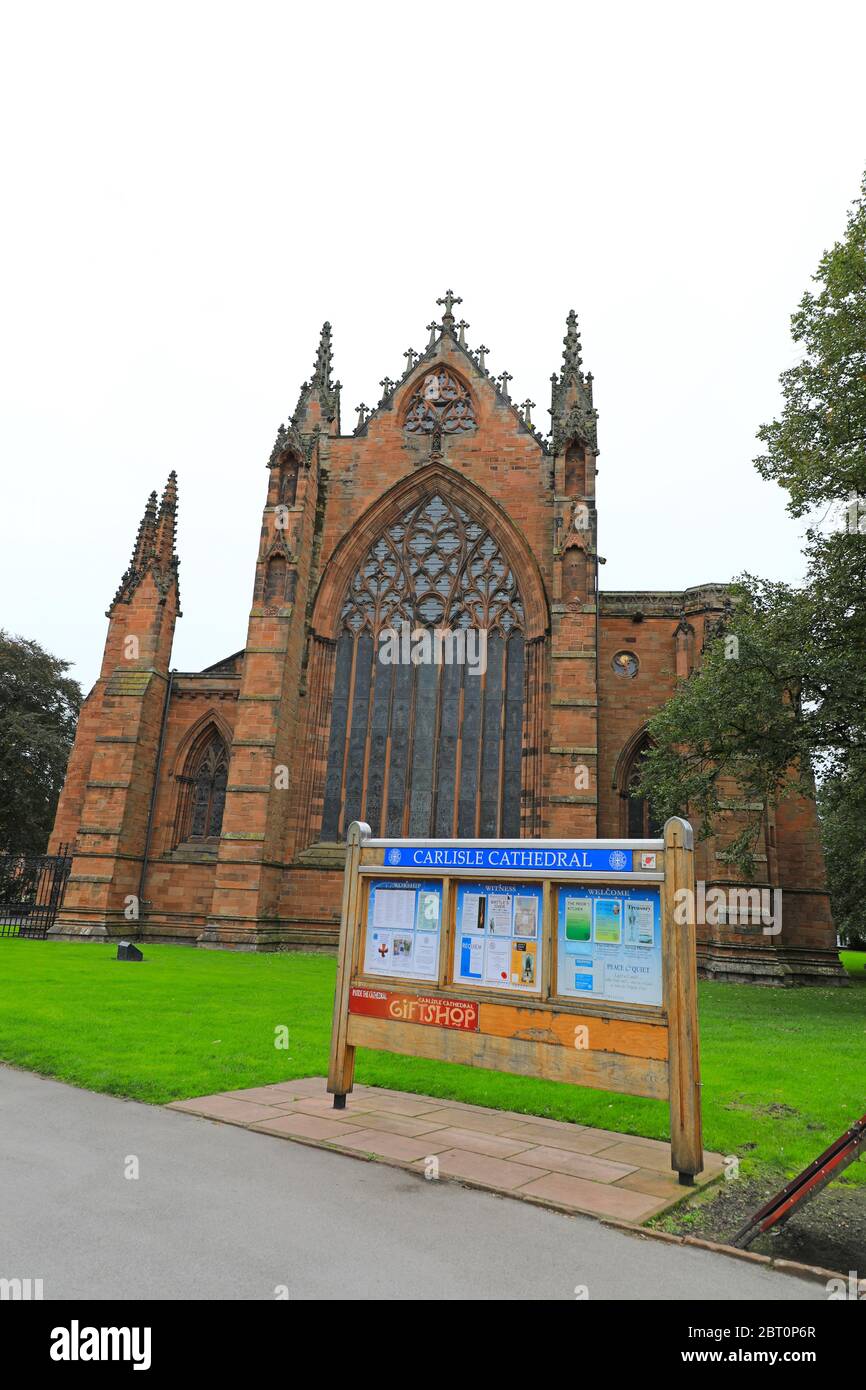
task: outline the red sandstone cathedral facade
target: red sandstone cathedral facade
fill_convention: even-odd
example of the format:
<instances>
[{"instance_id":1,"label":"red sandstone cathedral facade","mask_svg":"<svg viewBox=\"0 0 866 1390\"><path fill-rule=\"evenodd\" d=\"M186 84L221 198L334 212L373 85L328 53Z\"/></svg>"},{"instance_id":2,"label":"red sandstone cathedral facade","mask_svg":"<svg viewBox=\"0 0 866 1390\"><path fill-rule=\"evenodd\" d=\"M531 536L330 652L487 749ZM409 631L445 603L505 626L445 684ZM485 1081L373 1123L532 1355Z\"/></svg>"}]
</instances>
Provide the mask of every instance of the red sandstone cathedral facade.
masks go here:
<instances>
[{"instance_id":1,"label":"red sandstone cathedral facade","mask_svg":"<svg viewBox=\"0 0 866 1390\"><path fill-rule=\"evenodd\" d=\"M592 375L584 372L575 315L569 314L561 369L552 376L551 435L534 428L530 402L513 403L507 374L491 376L484 347L471 351L449 290L424 352L406 351L407 368L348 434L341 431L339 383L332 380L331 329L324 326L312 375L272 450L245 648L197 673L171 669L171 649L179 604L175 547L177 483L172 473L160 502L152 493L113 603L101 673L83 708L52 840L74 844L73 869L54 935L100 937L138 934L147 939L258 949L334 946L339 928L344 833L352 819L369 821L375 835L428 837L612 837L656 834L648 806L629 795L646 742L646 721L701 659L702 644L725 616L725 586L707 583L681 592L600 592L595 493L598 449ZM760 922L699 928L699 961L708 975L775 982L830 980L838 971L814 806L793 799L767 811L757 883L783 890L783 930L767 936ZM485 635L484 672L457 662L381 662L382 634L423 630ZM698 845L698 875L709 887L733 882L723 851L736 826L732 823Z\"/></svg>"}]
</instances>

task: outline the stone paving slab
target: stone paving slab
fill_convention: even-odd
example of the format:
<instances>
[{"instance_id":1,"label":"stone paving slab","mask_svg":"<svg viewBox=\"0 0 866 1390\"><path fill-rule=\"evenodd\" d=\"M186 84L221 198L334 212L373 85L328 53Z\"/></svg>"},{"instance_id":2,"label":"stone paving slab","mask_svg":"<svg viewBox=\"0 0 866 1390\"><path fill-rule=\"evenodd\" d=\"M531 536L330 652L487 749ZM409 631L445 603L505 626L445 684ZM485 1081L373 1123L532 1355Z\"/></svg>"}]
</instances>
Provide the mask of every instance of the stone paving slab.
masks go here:
<instances>
[{"instance_id":1,"label":"stone paving slab","mask_svg":"<svg viewBox=\"0 0 866 1390\"><path fill-rule=\"evenodd\" d=\"M345 1110L335 1111L322 1076L174 1102L169 1108L259 1132L357 1156L362 1155L428 1175L433 1173L511 1196L599 1217L643 1223L719 1176L724 1165L721 1155L705 1153L705 1169L692 1189L682 1187L670 1167L670 1147L667 1143L555 1120L359 1084L347 1098Z\"/></svg>"}]
</instances>

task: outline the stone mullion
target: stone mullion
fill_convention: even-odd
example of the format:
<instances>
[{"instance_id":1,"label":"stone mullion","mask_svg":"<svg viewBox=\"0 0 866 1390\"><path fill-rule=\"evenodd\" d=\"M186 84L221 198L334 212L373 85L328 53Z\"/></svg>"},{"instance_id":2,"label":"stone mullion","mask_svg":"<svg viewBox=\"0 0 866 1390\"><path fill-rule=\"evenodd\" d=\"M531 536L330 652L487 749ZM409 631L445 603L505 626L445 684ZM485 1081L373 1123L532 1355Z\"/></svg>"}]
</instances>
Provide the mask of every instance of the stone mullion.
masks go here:
<instances>
[{"instance_id":1,"label":"stone mullion","mask_svg":"<svg viewBox=\"0 0 866 1390\"><path fill-rule=\"evenodd\" d=\"M300 808L297 833L290 851L292 857L311 843L313 836L313 824L317 817L320 825L324 798L324 788L326 772L330 698L333 687L336 643L318 638L313 638L310 664L307 754L304 759L299 789L299 802Z\"/></svg>"},{"instance_id":2,"label":"stone mullion","mask_svg":"<svg viewBox=\"0 0 866 1390\"><path fill-rule=\"evenodd\" d=\"M526 644L526 668L524 692L523 763L521 824L521 835L527 839L542 834L543 755L544 729L544 678L545 644L543 639L537 639Z\"/></svg>"}]
</instances>

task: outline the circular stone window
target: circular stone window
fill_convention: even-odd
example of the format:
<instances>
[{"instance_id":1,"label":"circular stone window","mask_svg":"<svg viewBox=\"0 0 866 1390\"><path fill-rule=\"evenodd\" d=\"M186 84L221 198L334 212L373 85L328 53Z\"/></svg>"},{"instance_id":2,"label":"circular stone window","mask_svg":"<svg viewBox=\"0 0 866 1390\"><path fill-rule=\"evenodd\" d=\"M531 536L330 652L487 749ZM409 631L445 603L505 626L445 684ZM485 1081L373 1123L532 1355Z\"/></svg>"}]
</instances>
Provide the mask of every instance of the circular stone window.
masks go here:
<instances>
[{"instance_id":1,"label":"circular stone window","mask_svg":"<svg viewBox=\"0 0 866 1390\"><path fill-rule=\"evenodd\" d=\"M633 678L637 675L639 668L639 662L635 653L627 651L619 651L612 659L612 667L616 674L623 677Z\"/></svg>"}]
</instances>

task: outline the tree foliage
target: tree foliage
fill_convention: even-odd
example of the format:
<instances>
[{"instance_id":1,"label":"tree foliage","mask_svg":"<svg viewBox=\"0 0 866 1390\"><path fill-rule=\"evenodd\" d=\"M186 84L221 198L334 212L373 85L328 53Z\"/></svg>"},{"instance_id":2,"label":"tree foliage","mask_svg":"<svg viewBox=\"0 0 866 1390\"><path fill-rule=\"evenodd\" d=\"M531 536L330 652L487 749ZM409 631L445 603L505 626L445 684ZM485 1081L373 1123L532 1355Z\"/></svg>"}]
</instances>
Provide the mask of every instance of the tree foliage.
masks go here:
<instances>
[{"instance_id":1,"label":"tree foliage","mask_svg":"<svg viewBox=\"0 0 866 1390\"><path fill-rule=\"evenodd\" d=\"M866 932L866 636L866 440L866 180L851 212L845 238L824 255L815 278L819 289L806 294L791 322L794 340L802 349L802 361L782 374L783 409L780 418L758 431L767 452L755 461L761 475L786 487L792 515L836 506L831 531L807 530L805 583L798 588L745 574L737 581L725 634L708 643L699 667L649 723L653 745L644 762L639 792L648 796L658 815L690 814L703 834L725 829L726 817L737 816L726 851L744 874L750 877L765 807L793 793L814 797L816 777L831 891L838 923L849 932Z\"/></svg>"},{"instance_id":2,"label":"tree foliage","mask_svg":"<svg viewBox=\"0 0 866 1390\"><path fill-rule=\"evenodd\" d=\"M72 743L81 699L80 685L65 674L71 664L48 653L35 642L13 636L0 629L0 850L43 852L50 833Z\"/></svg>"},{"instance_id":3,"label":"tree foliage","mask_svg":"<svg viewBox=\"0 0 866 1390\"><path fill-rule=\"evenodd\" d=\"M792 319L792 338L802 351L802 359L779 377L785 404L780 418L761 427L757 435L767 450L754 461L760 474L789 490L791 515L800 516L821 505L866 496L866 174L849 216L846 236L822 257L816 276L817 292L807 291Z\"/></svg>"},{"instance_id":4,"label":"tree foliage","mask_svg":"<svg viewBox=\"0 0 866 1390\"><path fill-rule=\"evenodd\" d=\"M844 773L830 775L822 781L818 797L822 828L822 836L830 889L834 922L843 939L852 944L866 941L866 912L864 908L864 888L866 880L866 757L862 753L852 760L851 765Z\"/></svg>"}]
</instances>

